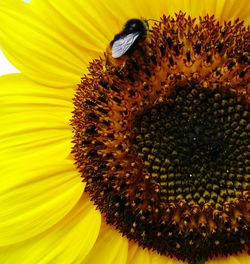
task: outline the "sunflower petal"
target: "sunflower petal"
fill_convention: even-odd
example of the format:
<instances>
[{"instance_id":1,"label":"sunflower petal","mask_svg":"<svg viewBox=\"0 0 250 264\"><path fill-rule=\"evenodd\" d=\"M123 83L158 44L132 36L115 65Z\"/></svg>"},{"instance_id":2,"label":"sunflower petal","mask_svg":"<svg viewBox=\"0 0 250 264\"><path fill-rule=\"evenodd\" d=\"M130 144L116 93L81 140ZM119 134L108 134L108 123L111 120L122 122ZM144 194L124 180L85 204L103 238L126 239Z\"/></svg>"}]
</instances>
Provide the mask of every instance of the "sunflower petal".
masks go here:
<instances>
[{"instance_id":1,"label":"sunflower petal","mask_svg":"<svg viewBox=\"0 0 250 264\"><path fill-rule=\"evenodd\" d=\"M80 198L84 187L69 156L71 149L71 129L69 123L71 108L69 101L62 98L66 95L66 90L58 96L58 90L38 85L24 78L21 74L5 76L0 78L0 98L1 102L0 121L0 166L1 170L0 183L0 245L2 246L19 242L44 231L64 217ZM68 89L68 95L72 93L72 89Z\"/></svg>"},{"instance_id":2,"label":"sunflower petal","mask_svg":"<svg viewBox=\"0 0 250 264\"><path fill-rule=\"evenodd\" d=\"M237 255L226 257L219 257L209 260L207 260L205 264L245 264L250 263L250 257L247 252Z\"/></svg>"},{"instance_id":3,"label":"sunflower petal","mask_svg":"<svg viewBox=\"0 0 250 264\"><path fill-rule=\"evenodd\" d=\"M40 0L25 2L26 1L7 0L0 3L0 44L4 52L13 65L30 78L40 83L55 86L66 87L80 82L80 78L83 74L89 61L98 55L100 51L97 46L88 41L91 37L86 37L84 33L73 25L54 9L47 1ZM84 16L82 16L81 20L84 20Z\"/></svg>"},{"instance_id":4,"label":"sunflower petal","mask_svg":"<svg viewBox=\"0 0 250 264\"><path fill-rule=\"evenodd\" d=\"M127 260L127 264L142 264L140 263L147 264L184 264L184 262L177 260L177 259L164 256L163 256L159 254L155 251L144 249L135 243L131 242L129 244L128 256Z\"/></svg>"},{"instance_id":5,"label":"sunflower petal","mask_svg":"<svg viewBox=\"0 0 250 264\"><path fill-rule=\"evenodd\" d=\"M19 244L3 248L0 249L0 263L23 263L27 264L42 263L80 263L90 251L94 244L98 235L101 223L101 217L99 213L88 199L87 195L83 195L77 204L61 221L51 228L38 236Z\"/></svg>"},{"instance_id":6,"label":"sunflower petal","mask_svg":"<svg viewBox=\"0 0 250 264\"><path fill-rule=\"evenodd\" d=\"M151 262L151 264L185 264L187 263L180 260L175 259L177 258L172 258L165 256L163 256L154 251L155 252L150 252Z\"/></svg>"},{"instance_id":7,"label":"sunflower petal","mask_svg":"<svg viewBox=\"0 0 250 264\"><path fill-rule=\"evenodd\" d=\"M61 155L68 156L71 149L71 128L69 124L73 107L71 100L73 93L73 89L69 88L62 91L52 88L39 85L27 80L22 74L14 74L1 77L0 82L1 87L0 92L0 102L1 106L0 111L1 128L0 135L0 153L4 155L4 162L8 162L9 158L22 158L23 154L28 154L33 156L37 155L38 150L42 150L48 146L53 147L53 142L59 147L61 142Z\"/></svg>"},{"instance_id":8,"label":"sunflower petal","mask_svg":"<svg viewBox=\"0 0 250 264\"><path fill-rule=\"evenodd\" d=\"M168 14L173 16L177 12L181 11L192 17L196 17L203 16L208 15L206 14L213 15L221 22L225 20L233 20L237 18L244 20L248 20L250 15L250 7L247 0L244 0L239 3L237 0L230 0L232 1L222 0L219 1L215 0L206 0L202 1L196 0L185 0L181 1L164 1L165 3L163 13Z\"/></svg>"},{"instance_id":9,"label":"sunflower petal","mask_svg":"<svg viewBox=\"0 0 250 264\"><path fill-rule=\"evenodd\" d=\"M128 247L128 242L127 238L120 236L122 235L112 228L114 227L107 226L103 224L98 238L94 246L86 258L85 260L84 258L83 264L100 264L98 263L107 264L125 264L127 259Z\"/></svg>"},{"instance_id":10,"label":"sunflower petal","mask_svg":"<svg viewBox=\"0 0 250 264\"><path fill-rule=\"evenodd\" d=\"M127 264L142 264L140 263L147 264L151 264L151 258L150 251L146 249L145 250L141 248L136 244L134 243L130 243L128 253Z\"/></svg>"},{"instance_id":11,"label":"sunflower petal","mask_svg":"<svg viewBox=\"0 0 250 264\"><path fill-rule=\"evenodd\" d=\"M108 3L104 1L96 1L94 5L91 1L85 1L77 0L71 1L49 0L50 5L66 20L76 29L81 33L81 37L78 41L85 47L87 47L92 50L100 51L104 51L108 44L113 38L112 28L115 27L117 31L121 29L117 27L116 20L115 22L110 6L112 10L112 2Z\"/></svg>"},{"instance_id":12,"label":"sunflower petal","mask_svg":"<svg viewBox=\"0 0 250 264\"><path fill-rule=\"evenodd\" d=\"M225 20L233 20L239 17L241 19L249 19L250 8L247 0L242 1L240 5L239 5L237 0L233 0L229 2L226 0L219 1L215 0L206 0L202 1L196 0L171 1L159 0L153 2L142 0L134 1L132 0L126 1L126 8L120 4L120 0L102 0L95 3L95 5L88 1L84 2L80 0L68 1L53 0L49 0L51 4L59 13L73 24L77 28L87 36L90 43L97 45L102 51L105 47L104 43L108 43L113 39L114 35L119 32L126 21L131 18L138 17L138 18L157 19L164 14L173 16L180 11L184 12L193 17L205 16L206 14L213 15L222 22ZM82 15L84 12L84 21Z\"/></svg>"}]
</instances>

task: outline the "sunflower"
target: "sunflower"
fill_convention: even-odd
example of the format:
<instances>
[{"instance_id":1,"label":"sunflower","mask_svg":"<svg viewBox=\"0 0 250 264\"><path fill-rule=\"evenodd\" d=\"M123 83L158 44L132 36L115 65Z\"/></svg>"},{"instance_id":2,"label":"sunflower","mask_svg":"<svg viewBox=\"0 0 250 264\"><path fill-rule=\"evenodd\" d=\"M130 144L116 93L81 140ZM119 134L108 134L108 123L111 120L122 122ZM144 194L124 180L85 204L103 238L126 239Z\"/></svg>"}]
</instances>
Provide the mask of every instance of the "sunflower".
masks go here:
<instances>
[{"instance_id":1,"label":"sunflower","mask_svg":"<svg viewBox=\"0 0 250 264\"><path fill-rule=\"evenodd\" d=\"M0 47L11 62L22 73L3 76L0 80L1 119L0 144L1 159L0 212L0 263L132 263L210 263L250 263L249 250L249 148L249 43L250 6L247 1L140 1L106 1L12 0L5 0L0 3ZM135 26L142 22L141 37L128 46L128 50L116 58L112 54L112 45L128 36L125 23L132 18L136 18L131 23Z\"/></svg>"}]
</instances>

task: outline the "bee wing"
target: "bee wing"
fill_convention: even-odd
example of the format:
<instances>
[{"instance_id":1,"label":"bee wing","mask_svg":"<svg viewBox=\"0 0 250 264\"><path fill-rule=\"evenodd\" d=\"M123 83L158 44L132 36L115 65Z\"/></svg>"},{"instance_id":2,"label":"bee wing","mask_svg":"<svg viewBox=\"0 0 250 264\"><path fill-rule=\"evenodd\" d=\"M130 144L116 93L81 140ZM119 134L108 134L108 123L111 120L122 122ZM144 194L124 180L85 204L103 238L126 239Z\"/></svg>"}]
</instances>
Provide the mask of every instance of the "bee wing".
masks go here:
<instances>
[{"instance_id":1,"label":"bee wing","mask_svg":"<svg viewBox=\"0 0 250 264\"><path fill-rule=\"evenodd\" d=\"M140 33L131 33L127 35L125 35L121 37L113 43L112 48L112 57L114 58L118 58L125 54L133 44L138 37L139 37Z\"/></svg>"}]
</instances>

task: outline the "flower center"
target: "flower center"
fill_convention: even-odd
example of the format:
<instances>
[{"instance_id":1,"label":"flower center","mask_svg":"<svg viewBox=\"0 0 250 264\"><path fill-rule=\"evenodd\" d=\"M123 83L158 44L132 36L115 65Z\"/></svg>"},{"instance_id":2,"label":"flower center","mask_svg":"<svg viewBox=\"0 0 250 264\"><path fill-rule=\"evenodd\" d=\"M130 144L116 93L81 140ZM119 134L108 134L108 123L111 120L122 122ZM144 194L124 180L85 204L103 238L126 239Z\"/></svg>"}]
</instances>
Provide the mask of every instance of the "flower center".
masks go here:
<instances>
[{"instance_id":1,"label":"flower center","mask_svg":"<svg viewBox=\"0 0 250 264\"><path fill-rule=\"evenodd\" d=\"M148 34L137 41L129 52L122 52L117 48L123 33L118 34L112 43L116 45L113 58L109 47L104 58L93 61L89 68L89 75L82 78L74 99L75 109L72 124L74 128L74 147L73 152L79 169L86 184L86 190L105 218L107 223L111 224L130 239L137 242L143 247L155 250L164 255L174 256L179 259L193 261L220 255L227 255L248 250L250 246L249 235L250 210L249 191L249 151L250 130L249 117L249 46L246 41L250 36L249 29L244 28L243 23L239 21L225 23L221 25L211 17L200 18L198 22L179 13L175 19L163 16L160 23L156 24ZM137 23L134 19L130 24Z\"/></svg>"},{"instance_id":2,"label":"flower center","mask_svg":"<svg viewBox=\"0 0 250 264\"><path fill-rule=\"evenodd\" d=\"M182 201L190 206L212 206L217 209L222 209L224 202L234 202L236 197L241 197L248 187L249 168L245 162L249 156L247 130L248 107L242 98L237 98L230 92L225 93L219 89L205 89L199 86L194 87L190 86L177 87L168 98L166 103L146 110L143 114L136 117L134 131L135 135L132 141L136 152L141 161L141 169L150 183L160 194L158 204Z\"/></svg>"}]
</instances>

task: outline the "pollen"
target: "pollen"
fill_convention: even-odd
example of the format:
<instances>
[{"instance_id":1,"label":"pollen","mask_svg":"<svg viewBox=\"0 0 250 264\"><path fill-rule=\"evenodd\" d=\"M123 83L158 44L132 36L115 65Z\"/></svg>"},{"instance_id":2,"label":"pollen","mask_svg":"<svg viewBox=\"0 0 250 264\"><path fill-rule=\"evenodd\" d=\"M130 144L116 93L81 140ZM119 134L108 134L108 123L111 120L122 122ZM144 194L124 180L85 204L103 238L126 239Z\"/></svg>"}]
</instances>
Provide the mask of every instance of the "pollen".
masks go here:
<instances>
[{"instance_id":1,"label":"pollen","mask_svg":"<svg viewBox=\"0 0 250 264\"><path fill-rule=\"evenodd\" d=\"M86 184L85 190L101 212L107 223L113 226L129 239L137 242L141 247L154 250L161 254L187 261L195 261L250 251L250 122L249 104L250 98L250 60L249 47L250 31L241 21L219 23L212 15L193 19L180 12L174 18L164 16L155 24L147 35L129 55L125 55L117 60L110 58L109 52L105 52L102 58L96 59L90 63L88 75L82 77L74 98L75 109L73 115L72 124L74 131L74 147L72 152L83 180Z\"/></svg>"}]
</instances>

